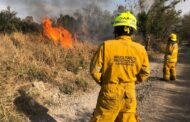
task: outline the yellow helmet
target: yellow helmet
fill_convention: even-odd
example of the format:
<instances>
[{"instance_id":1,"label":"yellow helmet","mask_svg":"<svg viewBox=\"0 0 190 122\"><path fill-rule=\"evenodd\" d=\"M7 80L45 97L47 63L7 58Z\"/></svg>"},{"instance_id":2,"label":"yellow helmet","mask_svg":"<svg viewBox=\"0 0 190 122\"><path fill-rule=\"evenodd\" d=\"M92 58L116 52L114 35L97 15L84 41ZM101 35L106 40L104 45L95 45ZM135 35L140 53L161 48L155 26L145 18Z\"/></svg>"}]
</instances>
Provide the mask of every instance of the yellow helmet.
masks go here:
<instances>
[{"instance_id":1,"label":"yellow helmet","mask_svg":"<svg viewBox=\"0 0 190 122\"><path fill-rule=\"evenodd\" d=\"M173 41L177 41L177 35L173 33L171 34L170 34L169 38Z\"/></svg>"},{"instance_id":2,"label":"yellow helmet","mask_svg":"<svg viewBox=\"0 0 190 122\"><path fill-rule=\"evenodd\" d=\"M137 30L137 22L136 18L131 12L127 11L128 12L123 12L121 13L117 16L116 17L113 25L114 27L119 26L127 26L131 27L136 30Z\"/></svg>"}]
</instances>

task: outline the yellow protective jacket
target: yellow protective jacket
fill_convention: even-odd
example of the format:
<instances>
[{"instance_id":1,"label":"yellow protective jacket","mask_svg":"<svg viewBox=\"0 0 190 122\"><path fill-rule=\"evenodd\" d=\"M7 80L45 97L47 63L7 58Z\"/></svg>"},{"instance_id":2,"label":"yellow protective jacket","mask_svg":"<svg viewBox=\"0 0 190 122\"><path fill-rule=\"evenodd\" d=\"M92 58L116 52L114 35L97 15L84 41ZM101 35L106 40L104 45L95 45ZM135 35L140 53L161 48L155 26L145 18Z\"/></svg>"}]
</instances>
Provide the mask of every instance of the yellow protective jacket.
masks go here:
<instances>
[{"instance_id":1,"label":"yellow protective jacket","mask_svg":"<svg viewBox=\"0 0 190 122\"><path fill-rule=\"evenodd\" d=\"M93 59L91 63L90 71L92 76L98 84L120 83L135 83L141 82L148 78L150 71L149 62L146 50L143 46L137 43L132 41L132 39L128 36L121 36L114 40L110 40L106 41L102 44L100 46Z\"/></svg>"},{"instance_id":2,"label":"yellow protective jacket","mask_svg":"<svg viewBox=\"0 0 190 122\"><path fill-rule=\"evenodd\" d=\"M165 62L172 63L176 63L178 58L178 46L177 42L169 42L167 45L166 51L165 54Z\"/></svg>"}]
</instances>

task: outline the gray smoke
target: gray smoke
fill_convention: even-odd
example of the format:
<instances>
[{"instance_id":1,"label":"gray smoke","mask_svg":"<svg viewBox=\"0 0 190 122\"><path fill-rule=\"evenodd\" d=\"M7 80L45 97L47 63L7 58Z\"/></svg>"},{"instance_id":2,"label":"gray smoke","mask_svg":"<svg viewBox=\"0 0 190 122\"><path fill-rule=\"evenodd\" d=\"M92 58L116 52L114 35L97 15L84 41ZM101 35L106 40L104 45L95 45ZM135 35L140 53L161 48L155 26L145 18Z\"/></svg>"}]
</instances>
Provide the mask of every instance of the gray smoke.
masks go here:
<instances>
[{"instance_id":1,"label":"gray smoke","mask_svg":"<svg viewBox=\"0 0 190 122\"><path fill-rule=\"evenodd\" d=\"M28 16L33 16L34 18L38 20L45 16L50 16L52 17L57 16L62 13L65 14L71 14L80 9L91 3L96 4L101 7L104 8L108 7L114 0L0 0L1 1L8 6L8 5L11 6L12 9L17 11L20 16L24 17L30 15Z\"/></svg>"}]
</instances>

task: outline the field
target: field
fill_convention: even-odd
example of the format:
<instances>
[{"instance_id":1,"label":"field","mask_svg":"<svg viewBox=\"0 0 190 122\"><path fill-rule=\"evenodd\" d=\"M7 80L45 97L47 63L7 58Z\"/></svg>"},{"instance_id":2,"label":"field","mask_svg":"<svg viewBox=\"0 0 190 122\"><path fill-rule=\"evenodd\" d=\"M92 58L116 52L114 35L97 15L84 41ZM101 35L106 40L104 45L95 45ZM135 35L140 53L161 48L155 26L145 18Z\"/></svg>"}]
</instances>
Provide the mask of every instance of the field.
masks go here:
<instances>
[{"instance_id":1,"label":"field","mask_svg":"<svg viewBox=\"0 0 190 122\"><path fill-rule=\"evenodd\" d=\"M97 47L90 43L83 41L75 41L72 48L68 49L62 48L59 44L55 45L52 41L39 34L30 34L14 33L10 35L5 34L0 35L1 39L0 44L0 56L1 54L0 63L0 89L1 93L0 100L0 121L10 121L23 120L24 117L20 109L26 109L19 107L27 106L28 103L24 103L22 99L33 99L38 100L39 103L43 104L45 103L50 104L54 104L52 100L52 95L49 95L48 90L52 88L58 89L60 93L67 94L72 94L76 92L81 92L88 91L94 84L90 82L91 78L89 74L89 67L90 61ZM17 104L15 100L21 96L22 100ZM31 110L26 110L26 112L33 112L37 114L41 113ZM47 91L42 91L45 86ZM43 94L43 98L41 98L40 94Z\"/></svg>"},{"instance_id":2,"label":"field","mask_svg":"<svg viewBox=\"0 0 190 122\"><path fill-rule=\"evenodd\" d=\"M73 48L63 48L61 44L56 43L40 34L31 34L14 33L10 34L0 35L1 39L0 44L0 89L1 93L0 98L0 121L3 122L60 122L87 122L90 118L95 107L100 87L94 82L89 73L89 67L91 59L98 46L87 41L74 41L72 47ZM189 56L190 52L185 43L180 46L179 61L177 66L178 78L176 82L165 82L159 79L162 77L163 55L152 50L149 51L149 56L151 63L151 78L136 87L137 93L138 106L137 112L140 117L142 122L158 122L163 121L172 122L176 120L180 122L189 120L189 79L188 75L189 71Z\"/></svg>"}]
</instances>

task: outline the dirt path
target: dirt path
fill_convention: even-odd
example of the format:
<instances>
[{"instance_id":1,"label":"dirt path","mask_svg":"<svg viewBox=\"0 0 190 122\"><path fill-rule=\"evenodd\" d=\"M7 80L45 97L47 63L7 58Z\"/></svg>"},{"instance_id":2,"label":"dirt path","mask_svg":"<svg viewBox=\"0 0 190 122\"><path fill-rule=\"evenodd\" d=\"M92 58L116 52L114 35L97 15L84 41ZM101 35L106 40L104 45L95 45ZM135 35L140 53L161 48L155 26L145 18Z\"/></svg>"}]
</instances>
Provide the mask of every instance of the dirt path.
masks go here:
<instances>
[{"instance_id":1,"label":"dirt path","mask_svg":"<svg viewBox=\"0 0 190 122\"><path fill-rule=\"evenodd\" d=\"M141 122L190 122L190 49L184 47L180 50L179 57L179 62L177 66L177 81L173 82L166 82L158 80L159 77L162 77L162 71L160 71L159 76L154 78L154 81L152 82L152 86L150 89L150 93L146 98L142 104L143 108L140 113L141 117ZM163 63L159 63L160 67L162 67Z\"/></svg>"}]
</instances>

